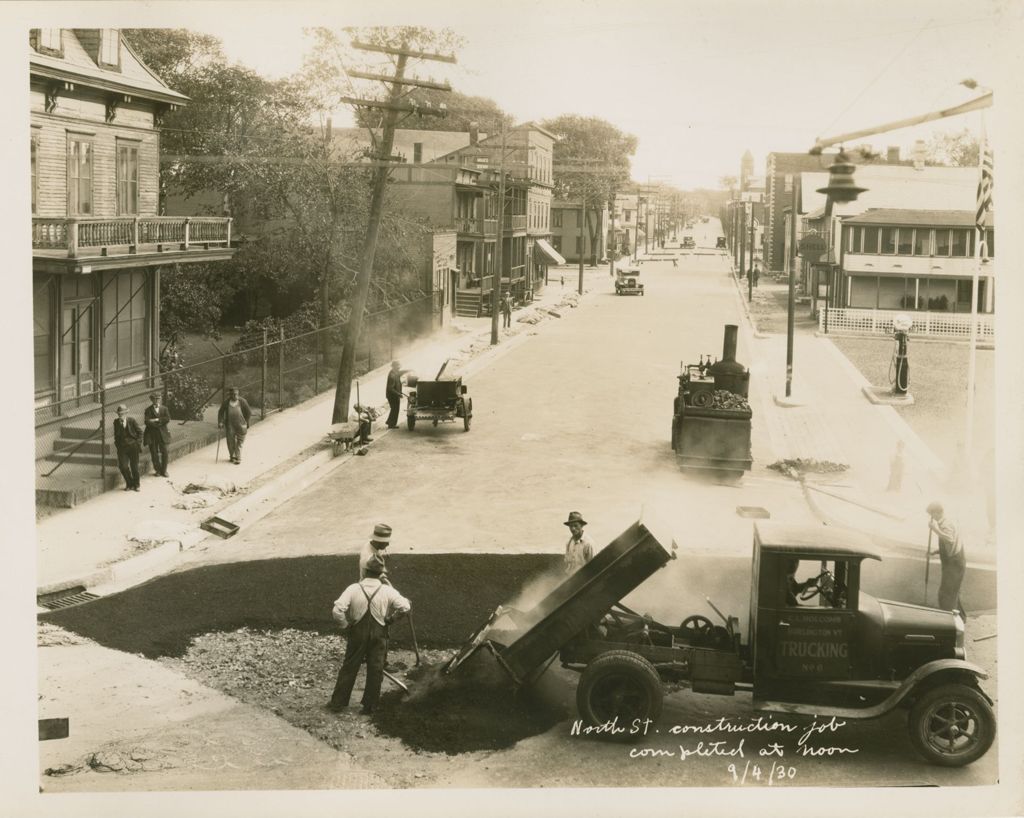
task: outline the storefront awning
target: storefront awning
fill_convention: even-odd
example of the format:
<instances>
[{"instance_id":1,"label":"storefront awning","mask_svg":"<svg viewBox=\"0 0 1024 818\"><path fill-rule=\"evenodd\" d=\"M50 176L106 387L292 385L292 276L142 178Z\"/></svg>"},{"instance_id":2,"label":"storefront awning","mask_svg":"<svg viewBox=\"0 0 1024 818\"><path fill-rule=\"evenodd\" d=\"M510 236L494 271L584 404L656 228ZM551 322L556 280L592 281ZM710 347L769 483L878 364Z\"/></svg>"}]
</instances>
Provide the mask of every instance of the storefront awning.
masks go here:
<instances>
[{"instance_id":1,"label":"storefront awning","mask_svg":"<svg viewBox=\"0 0 1024 818\"><path fill-rule=\"evenodd\" d=\"M550 263L556 265L565 265L567 262L545 239L535 239L534 245L540 252L543 257Z\"/></svg>"}]
</instances>

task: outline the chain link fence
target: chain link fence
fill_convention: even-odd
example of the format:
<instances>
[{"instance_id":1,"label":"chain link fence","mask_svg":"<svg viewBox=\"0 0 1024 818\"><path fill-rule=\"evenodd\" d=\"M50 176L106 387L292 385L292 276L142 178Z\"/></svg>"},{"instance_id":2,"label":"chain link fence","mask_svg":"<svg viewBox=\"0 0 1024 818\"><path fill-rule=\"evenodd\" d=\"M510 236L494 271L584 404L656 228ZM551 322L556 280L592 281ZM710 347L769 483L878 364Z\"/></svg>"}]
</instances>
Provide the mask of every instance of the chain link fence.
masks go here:
<instances>
[{"instance_id":1,"label":"chain link fence","mask_svg":"<svg viewBox=\"0 0 1024 818\"><path fill-rule=\"evenodd\" d=\"M164 358L157 367L159 374L35 408L36 504L68 507L121 482L112 434L117 405L124 403L141 428L150 393L159 393L171 416L169 460L219 440L217 413L229 390L236 387L252 408L252 423L334 389L342 351L345 323L286 337L282 329L276 338L265 332L261 343L195 364L184 365L179 358ZM354 378L389 362L400 348L431 331L433 322L430 297L366 315L357 344ZM140 473L145 474L152 470L148 450L143 446L140 456Z\"/></svg>"}]
</instances>

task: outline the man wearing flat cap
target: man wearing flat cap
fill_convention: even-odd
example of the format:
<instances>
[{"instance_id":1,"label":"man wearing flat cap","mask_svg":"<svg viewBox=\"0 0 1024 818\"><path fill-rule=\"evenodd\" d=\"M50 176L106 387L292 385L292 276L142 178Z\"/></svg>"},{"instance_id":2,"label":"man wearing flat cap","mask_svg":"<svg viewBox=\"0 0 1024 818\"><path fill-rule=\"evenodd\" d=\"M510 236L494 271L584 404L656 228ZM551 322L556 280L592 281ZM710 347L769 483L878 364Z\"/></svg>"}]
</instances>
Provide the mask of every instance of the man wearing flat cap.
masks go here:
<instances>
[{"instance_id":1,"label":"man wearing flat cap","mask_svg":"<svg viewBox=\"0 0 1024 818\"><path fill-rule=\"evenodd\" d=\"M360 581L367 576L368 568L379 564L379 574L383 583L390 584L387 575L386 568L387 548L390 542L392 528L385 524L376 524L371 539L361 550L359 562L359 569Z\"/></svg>"},{"instance_id":2,"label":"man wearing flat cap","mask_svg":"<svg viewBox=\"0 0 1024 818\"><path fill-rule=\"evenodd\" d=\"M564 564L565 574L572 574L578 570L593 557L593 543L583 530L587 523L578 511L571 511L564 525L570 529L571 535L566 545Z\"/></svg>"}]
</instances>

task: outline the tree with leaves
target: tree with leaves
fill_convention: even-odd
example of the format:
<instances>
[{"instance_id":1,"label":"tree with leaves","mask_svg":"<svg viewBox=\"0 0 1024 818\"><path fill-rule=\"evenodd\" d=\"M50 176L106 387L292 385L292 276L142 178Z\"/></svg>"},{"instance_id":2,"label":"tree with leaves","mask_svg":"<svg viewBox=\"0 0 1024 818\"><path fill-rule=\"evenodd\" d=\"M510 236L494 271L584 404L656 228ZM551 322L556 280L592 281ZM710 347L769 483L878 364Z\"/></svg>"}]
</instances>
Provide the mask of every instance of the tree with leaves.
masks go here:
<instances>
[{"instance_id":1,"label":"tree with leaves","mask_svg":"<svg viewBox=\"0 0 1024 818\"><path fill-rule=\"evenodd\" d=\"M557 136L553 152L553 173L556 197L566 200L579 200L584 211L591 247L591 266L597 266L602 211L605 207L614 208L615 195L630 181L630 157L636 152L637 138L621 131L610 123L600 118L568 114L544 121L540 125Z\"/></svg>"},{"instance_id":2,"label":"tree with leaves","mask_svg":"<svg viewBox=\"0 0 1024 818\"><path fill-rule=\"evenodd\" d=\"M979 155L980 151L978 139L968 128L958 132L950 132L938 133L927 141L925 151L925 160L928 165L933 165L959 167L977 167L979 163Z\"/></svg>"}]
</instances>

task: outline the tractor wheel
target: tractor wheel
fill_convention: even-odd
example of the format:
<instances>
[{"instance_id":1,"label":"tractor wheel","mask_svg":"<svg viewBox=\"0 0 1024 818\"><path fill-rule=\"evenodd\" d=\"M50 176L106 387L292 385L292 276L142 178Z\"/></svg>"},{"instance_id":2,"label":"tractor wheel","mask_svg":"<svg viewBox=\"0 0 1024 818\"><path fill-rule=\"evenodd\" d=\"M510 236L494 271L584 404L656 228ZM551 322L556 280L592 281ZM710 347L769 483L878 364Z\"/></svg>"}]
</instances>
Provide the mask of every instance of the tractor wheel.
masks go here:
<instances>
[{"instance_id":1,"label":"tractor wheel","mask_svg":"<svg viewBox=\"0 0 1024 818\"><path fill-rule=\"evenodd\" d=\"M958 767L972 763L986 753L994 740L996 729L994 713L984 695L974 687L955 683L940 686L926 692L916 702L911 710L908 723L911 740L916 750L930 762L941 766Z\"/></svg>"},{"instance_id":2,"label":"tractor wheel","mask_svg":"<svg viewBox=\"0 0 1024 818\"><path fill-rule=\"evenodd\" d=\"M410 413L407 417L407 426L409 431L413 431L415 429L416 421L416 416Z\"/></svg>"},{"instance_id":3,"label":"tractor wheel","mask_svg":"<svg viewBox=\"0 0 1024 818\"><path fill-rule=\"evenodd\" d=\"M624 733L603 734L612 740L635 741L644 737L642 729L633 734L631 730L635 719L657 721L662 709L663 693L660 679L654 667L640 655L629 651L610 651L600 655L588 664L581 676L576 693L577 707L584 722L590 726L599 726L617 719L617 727L626 729Z\"/></svg>"}]
</instances>

